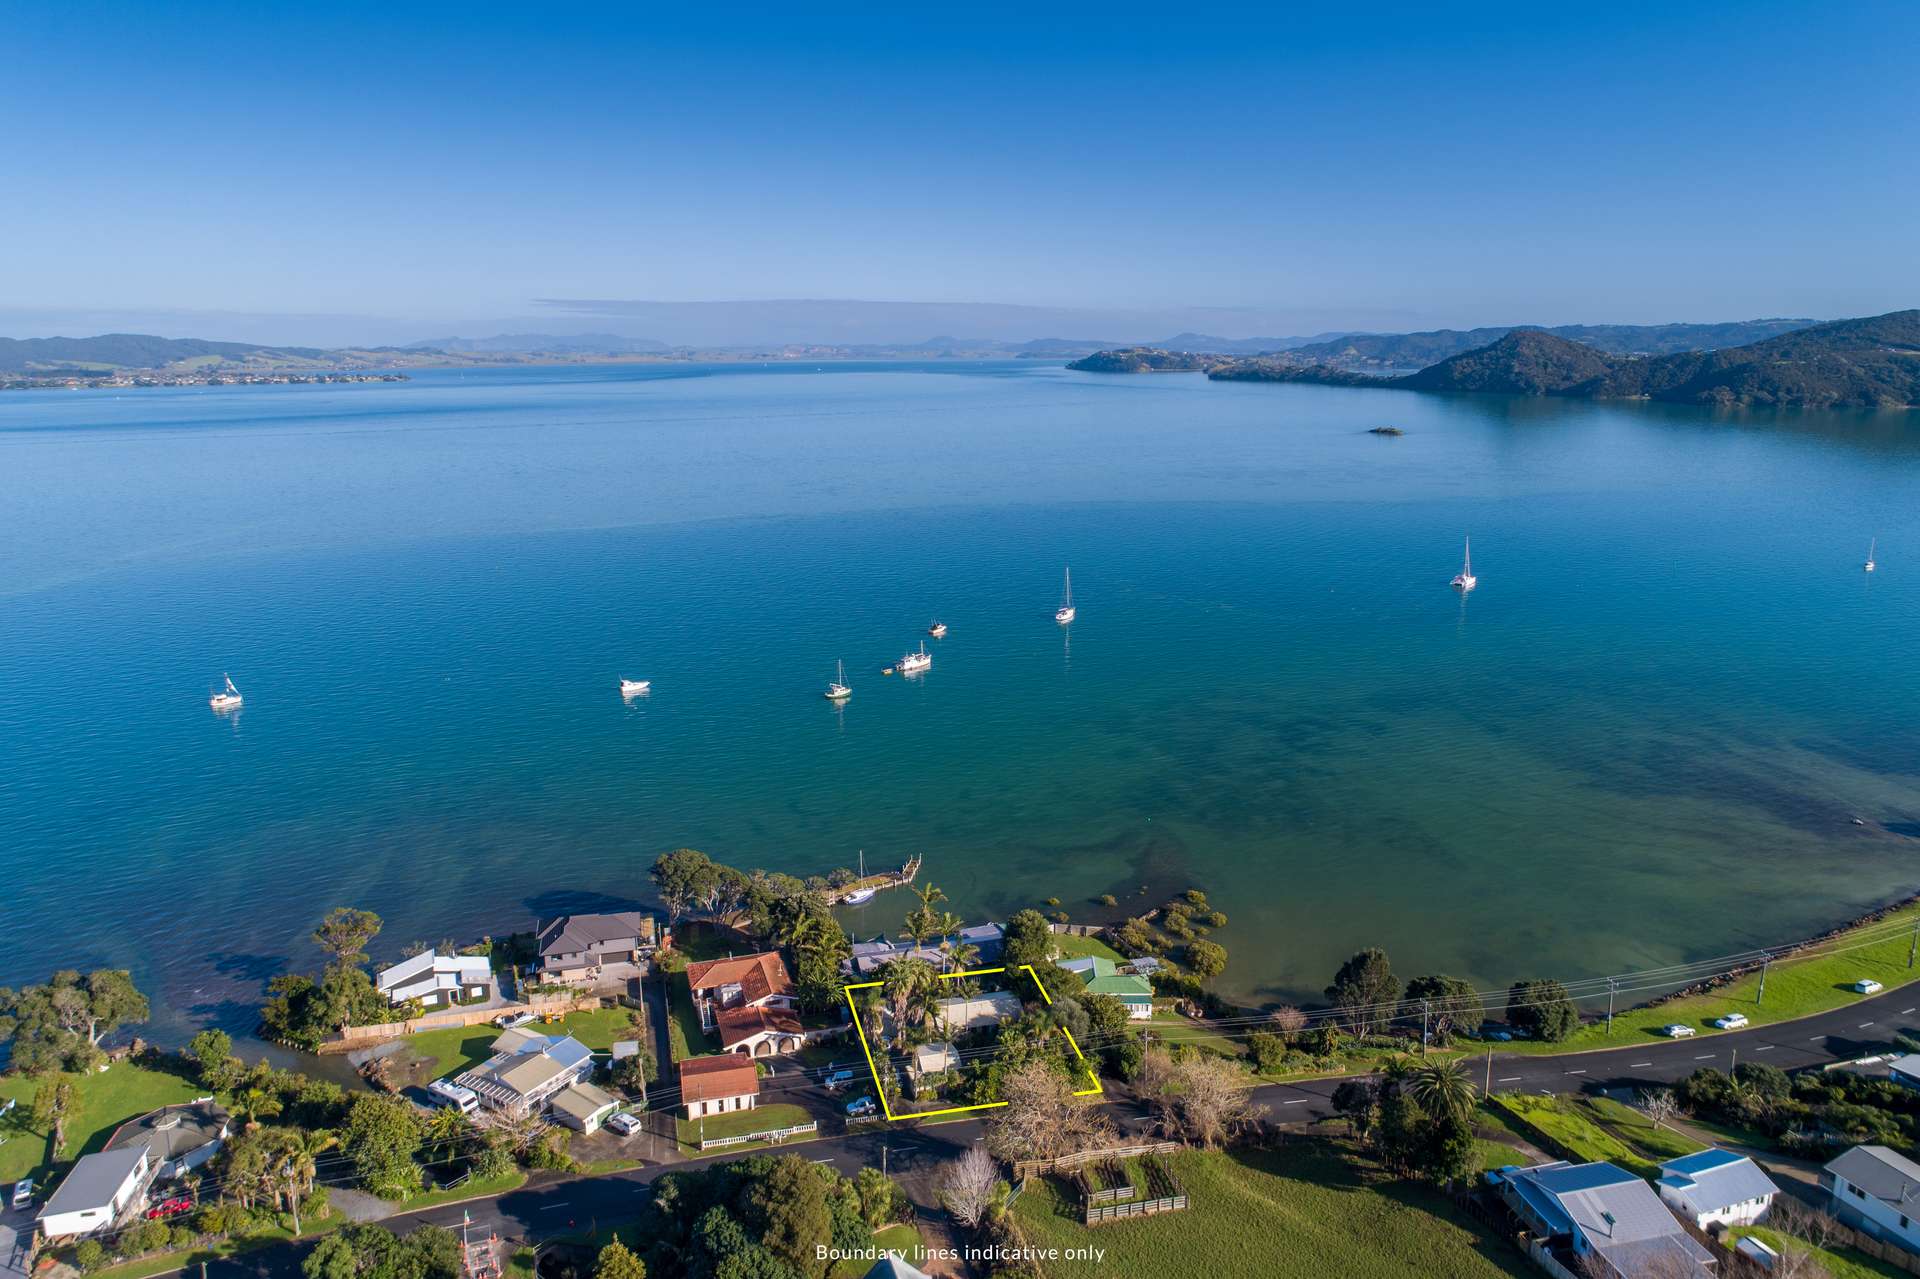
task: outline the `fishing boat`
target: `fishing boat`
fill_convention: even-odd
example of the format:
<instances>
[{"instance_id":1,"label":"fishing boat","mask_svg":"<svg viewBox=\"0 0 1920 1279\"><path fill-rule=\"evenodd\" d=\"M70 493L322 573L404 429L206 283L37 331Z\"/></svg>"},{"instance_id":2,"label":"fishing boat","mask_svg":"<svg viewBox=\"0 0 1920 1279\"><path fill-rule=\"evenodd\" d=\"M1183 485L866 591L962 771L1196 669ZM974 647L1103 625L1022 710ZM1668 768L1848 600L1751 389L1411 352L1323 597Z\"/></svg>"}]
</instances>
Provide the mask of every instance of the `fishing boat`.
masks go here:
<instances>
[{"instance_id":1,"label":"fishing boat","mask_svg":"<svg viewBox=\"0 0 1920 1279\"><path fill-rule=\"evenodd\" d=\"M948 628L945 623L936 619L930 626L928 632L931 637L936 638L942 638L948 633Z\"/></svg>"},{"instance_id":2,"label":"fishing boat","mask_svg":"<svg viewBox=\"0 0 1920 1279\"><path fill-rule=\"evenodd\" d=\"M1473 573L1471 565L1470 536L1466 541L1464 562L1462 571L1451 580L1450 585L1463 592L1472 591L1477 585L1477 578Z\"/></svg>"},{"instance_id":3,"label":"fishing boat","mask_svg":"<svg viewBox=\"0 0 1920 1279\"><path fill-rule=\"evenodd\" d=\"M849 893L842 899L845 904L858 905L871 900L877 894L877 889L871 888L862 888ZM861 880L865 879L864 860L864 851L861 849L859 856L859 874L857 879Z\"/></svg>"},{"instance_id":4,"label":"fishing boat","mask_svg":"<svg viewBox=\"0 0 1920 1279\"><path fill-rule=\"evenodd\" d=\"M923 640L917 652L904 655L896 665L896 669L903 675L923 672L930 668L932 661L931 655L927 653Z\"/></svg>"},{"instance_id":5,"label":"fishing boat","mask_svg":"<svg viewBox=\"0 0 1920 1279\"><path fill-rule=\"evenodd\" d=\"M1874 572L1876 568L1875 552L1877 545L1877 537L1870 540L1870 545L1869 554L1863 566L1865 572Z\"/></svg>"},{"instance_id":6,"label":"fishing boat","mask_svg":"<svg viewBox=\"0 0 1920 1279\"><path fill-rule=\"evenodd\" d=\"M1068 624L1075 620L1076 610L1072 600L1070 566L1065 572L1065 586L1062 606L1055 613L1055 621L1060 624Z\"/></svg>"},{"instance_id":7,"label":"fishing boat","mask_svg":"<svg viewBox=\"0 0 1920 1279\"><path fill-rule=\"evenodd\" d=\"M210 707L218 712L240 708L244 702L242 696L230 677L223 674L224 689L213 693L209 700Z\"/></svg>"},{"instance_id":8,"label":"fishing boat","mask_svg":"<svg viewBox=\"0 0 1920 1279\"><path fill-rule=\"evenodd\" d=\"M828 686L825 693L826 698L833 701L842 701L850 697L852 690L844 681L844 666L843 661L836 661L836 678Z\"/></svg>"},{"instance_id":9,"label":"fishing boat","mask_svg":"<svg viewBox=\"0 0 1920 1279\"><path fill-rule=\"evenodd\" d=\"M634 680L622 678L619 682L621 696L630 697L647 694L650 689L650 680Z\"/></svg>"}]
</instances>

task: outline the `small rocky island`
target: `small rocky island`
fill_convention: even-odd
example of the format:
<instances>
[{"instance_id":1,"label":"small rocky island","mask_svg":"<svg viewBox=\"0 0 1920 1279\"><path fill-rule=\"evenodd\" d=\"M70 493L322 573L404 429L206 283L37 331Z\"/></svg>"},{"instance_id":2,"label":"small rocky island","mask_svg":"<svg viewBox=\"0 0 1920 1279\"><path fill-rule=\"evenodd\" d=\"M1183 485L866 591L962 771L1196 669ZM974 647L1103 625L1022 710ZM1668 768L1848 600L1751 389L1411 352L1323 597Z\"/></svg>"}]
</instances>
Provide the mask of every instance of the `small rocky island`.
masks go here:
<instances>
[{"instance_id":1,"label":"small rocky island","mask_svg":"<svg viewBox=\"0 0 1920 1279\"><path fill-rule=\"evenodd\" d=\"M1067 364L1070 370L1106 373L1121 373L1209 371L1227 361L1226 357L1201 353L1177 352L1148 347L1132 347L1098 352Z\"/></svg>"}]
</instances>

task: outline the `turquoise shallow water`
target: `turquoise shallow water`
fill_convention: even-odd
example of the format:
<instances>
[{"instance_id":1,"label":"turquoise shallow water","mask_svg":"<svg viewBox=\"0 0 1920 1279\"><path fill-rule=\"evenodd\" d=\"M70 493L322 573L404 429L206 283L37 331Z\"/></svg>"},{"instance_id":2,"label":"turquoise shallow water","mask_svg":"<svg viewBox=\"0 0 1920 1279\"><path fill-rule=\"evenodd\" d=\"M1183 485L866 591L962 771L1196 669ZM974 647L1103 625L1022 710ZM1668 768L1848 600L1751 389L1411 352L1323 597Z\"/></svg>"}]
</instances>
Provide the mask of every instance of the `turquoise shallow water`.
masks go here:
<instances>
[{"instance_id":1,"label":"turquoise shallow water","mask_svg":"<svg viewBox=\"0 0 1920 1279\"><path fill-rule=\"evenodd\" d=\"M0 401L0 984L68 965L130 965L157 997L163 1035L212 1019L244 1030L266 975L314 957L298 939L328 905L353 902L387 916L383 947L516 926L557 907L646 897L645 865L673 845L798 874L925 853L930 877L972 918L1057 895L1076 908L1104 891L1139 902L1196 882L1229 914L1230 991L1259 998L1311 996L1352 948L1383 942L1406 973L1442 968L1493 984L1530 974L1595 975L1788 939L1920 887L1920 681L1909 658L1920 620L1920 423L1901 415L1758 415L1075 374L1052 366L580 368L425 374L404 385L5 395ZM925 680L879 676L937 614L952 626ZM1469 529L1482 585L1465 604L1446 587ZM205 690L226 669L247 693L239 716L211 715ZM1062 564L1072 563L1081 618L1066 632L1051 621ZM885 896L847 917L858 932L895 928L904 905ZM838 712L819 696L839 657L856 692ZM623 673L655 680L652 697L623 704L613 684ZM1879 535L1881 571L1860 572L1868 535Z\"/></svg>"}]
</instances>

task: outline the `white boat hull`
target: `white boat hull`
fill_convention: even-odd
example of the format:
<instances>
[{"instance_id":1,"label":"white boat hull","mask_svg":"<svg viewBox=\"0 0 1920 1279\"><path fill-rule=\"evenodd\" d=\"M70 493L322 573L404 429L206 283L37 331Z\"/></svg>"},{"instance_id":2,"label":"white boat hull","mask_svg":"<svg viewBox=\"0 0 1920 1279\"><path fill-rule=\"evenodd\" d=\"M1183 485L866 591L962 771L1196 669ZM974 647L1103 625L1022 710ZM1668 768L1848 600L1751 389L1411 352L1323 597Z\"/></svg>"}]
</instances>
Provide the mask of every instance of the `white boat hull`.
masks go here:
<instances>
[{"instance_id":1,"label":"white boat hull","mask_svg":"<svg viewBox=\"0 0 1920 1279\"><path fill-rule=\"evenodd\" d=\"M851 694L851 687L837 686L831 686L824 695L828 700L839 701L848 699Z\"/></svg>"},{"instance_id":2,"label":"white boat hull","mask_svg":"<svg viewBox=\"0 0 1920 1279\"><path fill-rule=\"evenodd\" d=\"M219 711L239 708L243 703L243 699L237 695L218 694L211 697L209 703L212 709Z\"/></svg>"},{"instance_id":3,"label":"white boat hull","mask_svg":"<svg viewBox=\"0 0 1920 1279\"><path fill-rule=\"evenodd\" d=\"M1466 575L1457 575L1449 584L1455 588L1464 592L1473 590L1477 585L1477 577Z\"/></svg>"},{"instance_id":4,"label":"white boat hull","mask_svg":"<svg viewBox=\"0 0 1920 1279\"><path fill-rule=\"evenodd\" d=\"M872 900L877 890L867 889L848 894L842 901L846 904L857 905Z\"/></svg>"},{"instance_id":5,"label":"white boat hull","mask_svg":"<svg viewBox=\"0 0 1920 1279\"><path fill-rule=\"evenodd\" d=\"M1074 621L1077 614L1076 608L1069 607L1058 610L1054 616L1057 623L1068 624Z\"/></svg>"},{"instance_id":6,"label":"white boat hull","mask_svg":"<svg viewBox=\"0 0 1920 1279\"><path fill-rule=\"evenodd\" d=\"M620 691L623 696L634 696L647 693L650 689L650 681L637 681L622 679L620 683Z\"/></svg>"}]
</instances>

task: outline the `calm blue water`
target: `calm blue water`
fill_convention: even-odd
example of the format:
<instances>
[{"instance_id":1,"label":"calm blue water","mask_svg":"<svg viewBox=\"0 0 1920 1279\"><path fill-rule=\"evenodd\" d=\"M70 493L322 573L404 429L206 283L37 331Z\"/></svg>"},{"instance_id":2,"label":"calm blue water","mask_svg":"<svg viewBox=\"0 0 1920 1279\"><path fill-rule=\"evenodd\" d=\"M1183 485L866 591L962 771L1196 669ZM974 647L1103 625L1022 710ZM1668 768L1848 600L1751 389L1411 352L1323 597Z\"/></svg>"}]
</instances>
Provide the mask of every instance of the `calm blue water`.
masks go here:
<instances>
[{"instance_id":1,"label":"calm blue water","mask_svg":"<svg viewBox=\"0 0 1920 1279\"><path fill-rule=\"evenodd\" d=\"M41 978L55 966L129 965L156 997L163 1036L211 1019L244 1030L267 975L316 957L300 938L328 906L352 902L390 921L377 949L511 928L554 908L645 897L652 856L685 844L738 864L804 873L925 853L929 876L972 918L1058 896L1085 919L1105 891L1138 905L1195 882L1229 913L1230 991L1265 998L1316 993L1346 952L1383 942L1405 973L1443 968L1492 984L1528 974L1591 975L1784 940L1920 887L1920 679L1909 659L1920 615L1920 415L1754 415L1079 374L1031 363L913 367L609 367L430 373L400 385L4 394L0 406L0 984ZM924 680L879 676L937 614L952 626ZM1446 587L1469 529L1482 586L1465 604ZM896 929L904 903L884 897L847 918L858 932ZM204 701L222 670L245 690L245 710L220 718ZM1068 632L1050 620L1068 562L1081 614ZM819 696L839 657L856 692L842 711ZM623 704L618 676L652 678L653 696ZM1869 534L1879 535L1881 572L1860 572Z\"/></svg>"}]
</instances>

